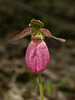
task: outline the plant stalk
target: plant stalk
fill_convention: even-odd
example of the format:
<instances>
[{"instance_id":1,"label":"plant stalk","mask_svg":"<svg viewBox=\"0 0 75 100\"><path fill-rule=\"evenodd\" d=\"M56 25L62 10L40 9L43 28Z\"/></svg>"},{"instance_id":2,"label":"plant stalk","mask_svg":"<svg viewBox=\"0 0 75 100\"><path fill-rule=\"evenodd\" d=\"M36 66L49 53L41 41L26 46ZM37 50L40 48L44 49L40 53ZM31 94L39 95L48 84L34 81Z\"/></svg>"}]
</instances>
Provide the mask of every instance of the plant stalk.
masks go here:
<instances>
[{"instance_id":1,"label":"plant stalk","mask_svg":"<svg viewBox=\"0 0 75 100\"><path fill-rule=\"evenodd\" d=\"M43 100L43 92L41 79L41 74L38 74L39 80L39 84L40 92L41 100Z\"/></svg>"}]
</instances>

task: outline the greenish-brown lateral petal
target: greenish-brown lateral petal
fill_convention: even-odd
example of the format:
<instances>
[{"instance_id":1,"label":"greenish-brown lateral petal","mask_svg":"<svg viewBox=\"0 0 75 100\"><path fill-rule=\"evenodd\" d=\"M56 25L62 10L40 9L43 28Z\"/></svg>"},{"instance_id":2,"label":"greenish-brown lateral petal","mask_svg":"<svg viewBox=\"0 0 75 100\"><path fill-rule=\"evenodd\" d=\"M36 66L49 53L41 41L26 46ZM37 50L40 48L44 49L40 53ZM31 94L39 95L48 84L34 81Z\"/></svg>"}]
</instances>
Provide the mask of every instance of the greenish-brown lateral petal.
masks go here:
<instances>
[{"instance_id":1,"label":"greenish-brown lateral petal","mask_svg":"<svg viewBox=\"0 0 75 100\"><path fill-rule=\"evenodd\" d=\"M66 42L66 40L61 38L56 38L58 37L53 36L49 30L45 28L41 28L41 30L40 28L41 32L45 34L45 36L56 39L57 40L61 42Z\"/></svg>"},{"instance_id":2,"label":"greenish-brown lateral petal","mask_svg":"<svg viewBox=\"0 0 75 100\"><path fill-rule=\"evenodd\" d=\"M33 29L29 27L29 28L24 29L22 32L11 39L8 41L14 41L20 39L29 35L33 33Z\"/></svg>"}]
</instances>

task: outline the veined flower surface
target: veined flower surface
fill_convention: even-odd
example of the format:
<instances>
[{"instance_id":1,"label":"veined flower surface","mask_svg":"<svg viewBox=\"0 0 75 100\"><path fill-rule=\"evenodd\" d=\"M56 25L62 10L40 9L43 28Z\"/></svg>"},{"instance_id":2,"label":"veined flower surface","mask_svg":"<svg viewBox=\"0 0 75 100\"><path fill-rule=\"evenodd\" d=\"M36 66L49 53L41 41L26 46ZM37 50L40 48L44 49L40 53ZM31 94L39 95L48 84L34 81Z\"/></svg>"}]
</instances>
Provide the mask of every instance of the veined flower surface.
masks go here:
<instances>
[{"instance_id":1,"label":"veined flower surface","mask_svg":"<svg viewBox=\"0 0 75 100\"><path fill-rule=\"evenodd\" d=\"M38 44L32 40L29 45L27 49L25 59L27 67L31 70L31 72L38 74L39 73L43 72L46 68L49 62L49 58L50 58L48 49L46 44L42 39L41 43L38 43Z\"/></svg>"}]
</instances>

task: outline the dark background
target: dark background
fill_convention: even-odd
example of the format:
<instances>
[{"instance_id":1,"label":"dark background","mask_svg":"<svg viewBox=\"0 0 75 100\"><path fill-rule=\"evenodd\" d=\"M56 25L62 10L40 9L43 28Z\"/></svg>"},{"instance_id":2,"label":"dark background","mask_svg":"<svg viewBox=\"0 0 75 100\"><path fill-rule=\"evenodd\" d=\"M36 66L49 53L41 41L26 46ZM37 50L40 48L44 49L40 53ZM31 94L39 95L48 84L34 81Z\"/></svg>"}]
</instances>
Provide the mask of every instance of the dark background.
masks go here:
<instances>
[{"instance_id":1,"label":"dark background","mask_svg":"<svg viewBox=\"0 0 75 100\"><path fill-rule=\"evenodd\" d=\"M53 39L45 37L45 41L49 49L50 55L51 56L49 64L47 68L42 74L42 79L44 91L44 96L45 96L44 100L75 100L75 0L0 0L0 100L40 100L38 85L38 76L34 74L31 73L26 66L24 59L25 53L28 45L31 40L30 35L25 38L12 42L8 42L9 38L10 39L17 34L19 34L23 29L27 28L32 18L37 19L43 22L44 23L44 27L50 30L54 36L63 38L67 40L65 43L61 43Z\"/></svg>"}]
</instances>

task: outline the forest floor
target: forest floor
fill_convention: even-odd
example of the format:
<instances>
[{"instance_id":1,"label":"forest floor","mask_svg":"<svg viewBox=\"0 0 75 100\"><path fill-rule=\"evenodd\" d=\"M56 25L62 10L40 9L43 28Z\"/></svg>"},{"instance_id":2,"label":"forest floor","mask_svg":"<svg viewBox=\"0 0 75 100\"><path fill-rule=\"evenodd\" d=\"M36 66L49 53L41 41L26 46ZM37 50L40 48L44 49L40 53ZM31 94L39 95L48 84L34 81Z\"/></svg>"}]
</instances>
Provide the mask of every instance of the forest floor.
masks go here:
<instances>
[{"instance_id":1,"label":"forest floor","mask_svg":"<svg viewBox=\"0 0 75 100\"><path fill-rule=\"evenodd\" d=\"M25 62L25 58L24 58L27 46L29 42L27 39L22 39L14 42L8 43L5 39L1 39L3 40L0 40L0 100L40 100L38 85L38 76L34 74L31 73L26 66ZM64 44L58 44L61 46L51 47L49 46L49 51L51 56L49 64L47 68L42 74L42 81L44 89L44 96L45 96L44 100L75 100L75 45L73 40L66 40L68 41ZM56 43L58 43L57 41ZM51 44L47 44L49 45Z\"/></svg>"}]
</instances>

